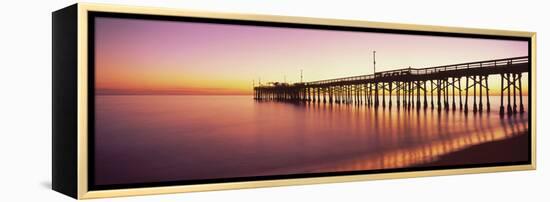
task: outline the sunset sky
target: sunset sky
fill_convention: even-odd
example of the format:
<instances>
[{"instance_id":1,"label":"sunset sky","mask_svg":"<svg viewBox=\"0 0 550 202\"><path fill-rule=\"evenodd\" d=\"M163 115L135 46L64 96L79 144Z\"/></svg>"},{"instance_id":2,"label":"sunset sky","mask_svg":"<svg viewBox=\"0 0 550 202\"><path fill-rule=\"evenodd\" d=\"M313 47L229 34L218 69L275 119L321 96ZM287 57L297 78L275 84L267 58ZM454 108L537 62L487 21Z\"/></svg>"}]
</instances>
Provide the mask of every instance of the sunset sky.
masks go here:
<instances>
[{"instance_id":1,"label":"sunset sky","mask_svg":"<svg viewBox=\"0 0 550 202\"><path fill-rule=\"evenodd\" d=\"M528 42L515 41L460 38L340 31L214 24L98 17L95 24L96 88L100 94L144 94L155 93L178 94L252 94L252 80L257 82L260 77L263 84L272 81L283 81L286 75L287 82L298 82L300 78L300 70L303 69L304 81L311 81L368 74L372 74L372 51L377 50L377 72L408 67L419 68L424 67L528 55ZM500 83L492 80L490 84Z\"/></svg>"}]
</instances>

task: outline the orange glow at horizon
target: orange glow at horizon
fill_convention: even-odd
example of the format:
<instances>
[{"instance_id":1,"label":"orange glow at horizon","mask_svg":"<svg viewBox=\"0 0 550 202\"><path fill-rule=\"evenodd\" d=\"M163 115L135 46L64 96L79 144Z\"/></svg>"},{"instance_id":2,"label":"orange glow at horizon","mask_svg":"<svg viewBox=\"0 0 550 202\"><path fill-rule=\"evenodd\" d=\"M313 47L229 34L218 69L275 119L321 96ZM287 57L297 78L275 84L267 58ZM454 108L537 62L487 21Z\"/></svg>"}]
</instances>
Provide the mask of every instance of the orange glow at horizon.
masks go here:
<instances>
[{"instance_id":1,"label":"orange glow at horizon","mask_svg":"<svg viewBox=\"0 0 550 202\"><path fill-rule=\"evenodd\" d=\"M281 82L285 79L290 83L300 81L300 69L304 72L304 82L361 75L372 74L372 50L377 50L377 71L381 71L411 67L415 68L523 56L528 55L528 44L524 41L481 39L360 32L250 26L146 20L122 19L100 17L96 19L95 50L95 61L96 87L99 93L114 94L197 94L248 95L252 94L253 80L257 85L260 78L263 84L276 81ZM489 76L490 95L500 95L500 76ZM527 75L522 80L522 92L527 93Z\"/></svg>"}]
</instances>

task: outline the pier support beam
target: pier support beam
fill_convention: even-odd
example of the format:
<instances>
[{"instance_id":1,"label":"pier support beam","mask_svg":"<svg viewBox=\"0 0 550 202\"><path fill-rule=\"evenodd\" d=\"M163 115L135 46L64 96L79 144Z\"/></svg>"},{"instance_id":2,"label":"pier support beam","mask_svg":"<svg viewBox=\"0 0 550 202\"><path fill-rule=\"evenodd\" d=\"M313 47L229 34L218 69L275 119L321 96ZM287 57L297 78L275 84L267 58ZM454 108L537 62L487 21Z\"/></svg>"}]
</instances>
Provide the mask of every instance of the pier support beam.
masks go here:
<instances>
[{"instance_id":1,"label":"pier support beam","mask_svg":"<svg viewBox=\"0 0 550 202\"><path fill-rule=\"evenodd\" d=\"M474 76L472 77L473 81L473 112L476 113L477 113L476 95L476 84L477 86L476 76Z\"/></svg>"},{"instance_id":2,"label":"pier support beam","mask_svg":"<svg viewBox=\"0 0 550 202\"><path fill-rule=\"evenodd\" d=\"M406 109L408 109L410 106L410 82L405 82L404 97L404 106L402 106Z\"/></svg>"},{"instance_id":3,"label":"pier support beam","mask_svg":"<svg viewBox=\"0 0 550 202\"><path fill-rule=\"evenodd\" d=\"M455 111L456 109L455 97L455 93L456 85L455 87L456 79L455 77L452 77L452 110Z\"/></svg>"},{"instance_id":4,"label":"pier support beam","mask_svg":"<svg viewBox=\"0 0 550 202\"><path fill-rule=\"evenodd\" d=\"M428 108L427 95L427 81L423 81L423 89L424 93L423 91L424 99L424 109L427 109Z\"/></svg>"},{"instance_id":5,"label":"pier support beam","mask_svg":"<svg viewBox=\"0 0 550 202\"><path fill-rule=\"evenodd\" d=\"M374 106L376 109L379 105L379 101L378 94L379 96L378 86L378 82L375 81L373 84L375 85L375 93L374 102Z\"/></svg>"},{"instance_id":6,"label":"pier support beam","mask_svg":"<svg viewBox=\"0 0 550 202\"><path fill-rule=\"evenodd\" d=\"M381 83L382 85L382 107L384 108L386 107L385 103L386 103L385 95L386 89L386 85L385 83Z\"/></svg>"},{"instance_id":7,"label":"pier support beam","mask_svg":"<svg viewBox=\"0 0 550 202\"><path fill-rule=\"evenodd\" d=\"M444 87L445 85L444 92L444 107L447 112L449 109L449 91L448 93L449 83L448 79L447 77L444 81Z\"/></svg>"},{"instance_id":8,"label":"pier support beam","mask_svg":"<svg viewBox=\"0 0 550 202\"><path fill-rule=\"evenodd\" d=\"M417 102L416 103L416 109L419 110L420 110L421 106L421 100L420 102L421 97L420 94L421 86L420 81L416 81L416 89L417 87L416 91L417 89L416 93L417 91L416 98Z\"/></svg>"},{"instance_id":9,"label":"pier support beam","mask_svg":"<svg viewBox=\"0 0 550 202\"><path fill-rule=\"evenodd\" d=\"M517 85L516 87L517 74L513 74L513 85L512 83L513 87L513 114L516 114L518 111L517 110L516 97L517 97L516 93Z\"/></svg>"},{"instance_id":10,"label":"pier support beam","mask_svg":"<svg viewBox=\"0 0 550 202\"><path fill-rule=\"evenodd\" d=\"M413 108L412 104L413 106L412 95L412 90L413 92L412 83L411 81L407 82L409 83L409 87L408 85L409 89L406 91L408 91L407 104L407 109L411 109L412 106Z\"/></svg>"},{"instance_id":11,"label":"pier support beam","mask_svg":"<svg viewBox=\"0 0 550 202\"><path fill-rule=\"evenodd\" d=\"M508 87L506 87L508 91L508 105L507 110L508 108L507 112L508 110L508 116L512 115L512 103L510 98L510 94L511 92L510 88L512 84L512 82L510 80L510 74L509 72L506 76L506 80L508 81Z\"/></svg>"},{"instance_id":12,"label":"pier support beam","mask_svg":"<svg viewBox=\"0 0 550 202\"><path fill-rule=\"evenodd\" d=\"M391 110L392 104L392 92L393 88L391 87L393 87L392 83L394 82L390 82L388 83L389 87L389 107Z\"/></svg>"},{"instance_id":13,"label":"pier support beam","mask_svg":"<svg viewBox=\"0 0 550 202\"><path fill-rule=\"evenodd\" d=\"M397 82L396 83L396 105L398 109L401 107L402 103L403 83L399 81Z\"/></svg>"},{"instance_id":14,"label":"pier support beam","mask_svg":"<svg viewBox=\"0 0 550 202\"><path fill-rule=\"evenodd\" d=\"M323 103L326 103L327 101L326 97L327 97L326 93L327 94L326 90L327 92L326 88L321 88L322 90Z\"/></svg>"},{"instance_id":15,"label":"pier support beam","mask_svg":"<svg viewBox=\"0 0 550 202\"><path fill-rule=\"evenodd\" d=\"M483 90L483 79L484 77L480 75L478 76L479 78L479 107L478 109L480 113L481 114L483 110L483 106L482 102L483 96L482 94Z\"/></svg>"},{"instance_id":16,"label":"pier support beam","mask_svg":"<svg viewBox=\"0 0 550 202\"><path fill-rule=\"evenodd\" d=\"M500 74L501 80L500 98L500 108L499 112L500 116L503 116L505 111L504 108L504 104L503 102L504 96L503 94L505 89L504 84L505 75L504 74Z\"/></svg>"},{"instance_id":17,"label":"pier support beam","mask_svg":"<svg viewBox=\"0 0 550 202\"><path fill-rule=\"evenodd\" d=\"M441 110L441 82L442 84L441 80L437 80L437 110Z\"/></svg>"},{"instance_id":18,"label":"pier support beam","mask_svg":"<svg viewBox=\"0 0 550 202\"><path fill-rule=\"evenodd\" d=\"M459 110L462 110L463 109L462 96L461 80L461 77L458 77L458 83L459 99Z\"/></svg>"},{"instance_id":19,"label":"pier support beam","mask_svg":"<svg viewBox=\"0 0 550 202\"><path fill-rule=\"evenodd\" d=\"M486 100L487 112L490 112L491 110L490 106L489 91L488 79L488 75L485 75L485 82L486 96Z\"/></svg>"},{"instance_id":20,"label":"pier support beam","mask_svg":"<svg viewBox=\"0 0 550 202\"><path fill-rule=\"evenodd\" d=\"M430 98L431 102L431 108L433 111L434 107L434 81L432 80L430 80L431 87L430 90L431 91L430 95L431 99Z\"/></svg>"},{"instance_id":21,"label":"pier support beam","mask_svg":"<svg viewBox=\"0 0 550 202\"><path fill-rule=\"evenodd\" d=\"M468 112L468 102L469 98L468 100L469 88L469 78L470 77L466 76L466 81L465 86L466 84L465 91L465 97L464 112L465 113L467 114Z\"/></svg>"},{"instance_id":22,"label":"pier support beam","mask_svg":"<svg viewBox=\"0 0 550 202\"><path fill-rule=\"evenodd\" d=\"M266 101L272 100L296 102L329 103L341 103L379 107L381 101L383 109L387 106L393 107L396 102L399 109L402 105L405 109L418 108L428 109L428 92L430 97L431 108L435 110L435 102L437 102L437 110L454 110L458 108L468 114L468 104L473 104L473 113L483 112L484 106L488 114L491 110L491 101L488 80L488 76L500 74L501 83L500 90L500 106L498 111L501 116L522 113L529 107L523 104L522 76L529 73L528 57L522 58L512 58L487 62L478 62L457 66L447 66L443 67L401 70L390 71L377 74L375 78L371 75L366 75L309 82L292 83L280 82L271 82L267 85L253 85L253 100ZM465 88L462 88L462 77L466 77ZM462 90L466 91L464 99L462 95ZM506 103L505 96L509 96ZM386 104L386 95L389 99Z\"/></svg>"}]
</instances>

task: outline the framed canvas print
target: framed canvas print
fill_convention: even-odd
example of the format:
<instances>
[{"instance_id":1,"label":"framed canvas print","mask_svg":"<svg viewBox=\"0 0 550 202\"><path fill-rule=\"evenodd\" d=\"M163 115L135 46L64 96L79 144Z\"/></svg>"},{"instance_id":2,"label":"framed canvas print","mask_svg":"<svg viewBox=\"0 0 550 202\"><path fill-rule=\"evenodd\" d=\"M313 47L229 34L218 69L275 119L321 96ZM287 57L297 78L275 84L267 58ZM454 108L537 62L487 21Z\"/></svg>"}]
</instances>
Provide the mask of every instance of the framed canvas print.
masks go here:
<instances>
[{"instance_id":1,"label":"framed canvas print","mask_svg":"<svg viewBox=\"0 0 550 202\"><path fill-rule=\"evenodd\" d=\"M535 32L461 28L295 17L203 12L154 8L88 4L76 4L53 13L53 189L76 199L320 183L535 169Z\"/></svg>"}]
</instances>

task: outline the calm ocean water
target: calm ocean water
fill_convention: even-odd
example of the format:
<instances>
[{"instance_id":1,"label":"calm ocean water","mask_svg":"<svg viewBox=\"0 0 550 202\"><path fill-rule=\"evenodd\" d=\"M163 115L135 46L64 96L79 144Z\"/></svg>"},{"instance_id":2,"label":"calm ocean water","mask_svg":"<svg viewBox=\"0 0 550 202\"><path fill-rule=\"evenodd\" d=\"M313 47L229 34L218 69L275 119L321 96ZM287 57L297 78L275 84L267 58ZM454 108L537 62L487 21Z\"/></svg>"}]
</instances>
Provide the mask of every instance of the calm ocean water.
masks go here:
<instances>
[{"instance_id":1,"label":"calm ocean water","mask_svg":"<svg viewBox=\"0 0 550 202\"><path fill-rule=\"evenodd\" d=\"M512 137L528 129L528 113L511 117L500 118L498 114L499 97L491 97L491 113L476 115L470 112L466 117L461 111L408 110L393 108L375 109L364 106L313 103L301 104L274 102L260 102L253 100L252 96L96 96L95 175L96 184L135 183L271 175L410 167L434 161L440 156L478 144ZM522 99L527 104L527 96Z\"/></svg>"}]
</instances>

